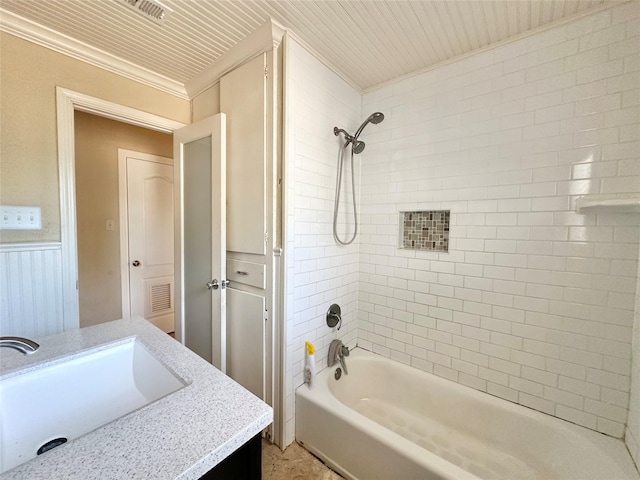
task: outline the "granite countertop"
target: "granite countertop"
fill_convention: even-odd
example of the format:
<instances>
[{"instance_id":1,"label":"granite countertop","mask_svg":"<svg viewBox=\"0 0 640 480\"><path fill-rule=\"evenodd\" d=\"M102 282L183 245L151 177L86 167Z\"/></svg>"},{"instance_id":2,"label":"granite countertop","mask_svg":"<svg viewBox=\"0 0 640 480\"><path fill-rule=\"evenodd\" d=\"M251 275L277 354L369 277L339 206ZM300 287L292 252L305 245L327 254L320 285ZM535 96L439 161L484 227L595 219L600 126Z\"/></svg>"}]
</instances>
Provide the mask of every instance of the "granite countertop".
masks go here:
<instances>
[{"instance_id":1,"label":"granite countertop","mask_svg":"<svg viewBox=\"0 0 640 480\"><path fill-rule=\"evenodd\" d=\"M185 480L198 479L274 421L272 408L207 362L143 319L120 320L37 339L41 347L34 355L26 355L11 349L0 349L0 378L49 365L71 355L77 355L126 338L136 337L152 353L187 384L184 388L16 467L0 476L0 480L111 479L176 479Z\"/></svg>"}]
</instances>

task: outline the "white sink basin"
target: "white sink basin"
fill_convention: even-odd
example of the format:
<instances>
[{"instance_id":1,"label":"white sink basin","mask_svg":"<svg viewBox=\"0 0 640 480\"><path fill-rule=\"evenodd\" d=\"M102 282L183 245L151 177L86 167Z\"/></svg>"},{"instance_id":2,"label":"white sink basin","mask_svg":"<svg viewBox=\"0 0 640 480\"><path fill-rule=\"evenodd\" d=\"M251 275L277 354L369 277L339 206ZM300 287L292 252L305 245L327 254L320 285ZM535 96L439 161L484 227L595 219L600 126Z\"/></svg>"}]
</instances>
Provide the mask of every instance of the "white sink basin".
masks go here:
<instances>
[{"instance_id":1,"label":"white sink basin","mask_svg":"<svg viewBox=\"0 0 640 480\"><path fill-rule=\"evenodd\" d=\"M37 456L39 450L47 450L65 439L70 441L184 387L186 383L165 367L135 337L106 346L26 373L8 376L0 381L0 474Z\"/></svg>"}]
</instances>

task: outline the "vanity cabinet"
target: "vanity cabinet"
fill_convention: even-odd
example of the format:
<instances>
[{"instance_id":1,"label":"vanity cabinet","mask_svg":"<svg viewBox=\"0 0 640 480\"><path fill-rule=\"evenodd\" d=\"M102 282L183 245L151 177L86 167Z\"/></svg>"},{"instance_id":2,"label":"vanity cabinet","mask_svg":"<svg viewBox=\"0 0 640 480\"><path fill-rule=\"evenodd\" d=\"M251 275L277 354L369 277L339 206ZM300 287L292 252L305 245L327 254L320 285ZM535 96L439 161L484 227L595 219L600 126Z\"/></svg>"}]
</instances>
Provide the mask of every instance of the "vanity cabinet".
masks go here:
<instances>
[{"instance_id":1,"label":"vanity cabinet","mask_svg":"<svg viewBox=\"0 0 640 480\"><path fill-rule=\"evenodd\" d=\"M201 477L201 480L261 480L262 476L262 445L261 434L255 436L211 470Z\"/></svg>"},{"instance_id":2,"label":"vanity cabinet","mask_svg":"<svg viewBox=\"0 0 640 480\"><path fill-rule=\"evenodd\" d=\"M137 370L136 380L154 378L153 383L129 381L119 391L120 406L140 407L127 415L120 407L111 409L117 418L89 414L52 426L69 441L39 456L29 445L41 445L52 440L45 423L33 420L33 410L43 410L38 402L13 402L11 416L25 419L12 431L2 431L12 438L3 438L0 447L3 461L12 458L20 462L0 475L4 480L47 479L83 480L104 478L133 479L192 479L259 480L261 476L261 433L273 422L273 409L199 356L142 318L134 317L38 338L40 347L35 355L3 355L0 376L2 381L14 379L28 392L38 390L44 399L57 396L57 383L43 381L52 378L50 369L56 368L70 381L93 375L118 390L119 367ZM104 410L104 405L98 405L79 388L74 394L74 405L80 405L87 411ZM155 392L163 398L141 406L137 402ZM70 404L63 399L58 403L60 416ZM170 388L160 391L158 383ZM72 365L60 370L61 365ZM96 424L96 419L107 423Z\"/></svg>"}]
</instances>

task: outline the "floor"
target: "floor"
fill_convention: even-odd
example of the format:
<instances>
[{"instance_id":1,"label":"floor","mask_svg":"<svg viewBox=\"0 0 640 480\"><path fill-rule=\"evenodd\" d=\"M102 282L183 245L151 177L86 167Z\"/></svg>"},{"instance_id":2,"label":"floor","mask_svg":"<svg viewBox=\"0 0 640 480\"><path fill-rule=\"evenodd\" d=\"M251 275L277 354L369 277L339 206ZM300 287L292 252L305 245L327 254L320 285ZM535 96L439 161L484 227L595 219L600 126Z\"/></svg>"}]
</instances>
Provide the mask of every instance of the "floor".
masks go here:
<instances>
[{"instance_id":1,"label":"floor","mask_svg":"<svg viewBox=\"0 0 640 480\"><path fill-rule=\"evenodd\" d=\"M344 478L334 472L310 453L295 442L293 443L283 452L276 446L263 439L262 460L262 480L341 480Z\"/></svg>"}]
</instances>

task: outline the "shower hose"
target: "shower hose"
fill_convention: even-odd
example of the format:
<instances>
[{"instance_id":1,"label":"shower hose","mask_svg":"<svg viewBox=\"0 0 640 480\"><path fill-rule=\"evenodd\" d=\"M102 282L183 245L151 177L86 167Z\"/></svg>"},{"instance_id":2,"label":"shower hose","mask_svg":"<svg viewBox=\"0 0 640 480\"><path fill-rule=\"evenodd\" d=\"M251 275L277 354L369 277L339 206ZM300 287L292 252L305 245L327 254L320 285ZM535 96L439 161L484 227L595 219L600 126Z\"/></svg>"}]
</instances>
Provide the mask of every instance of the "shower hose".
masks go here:
<instances>
[{"instance_id":1,"label":"shower hose","mask_svg":"<svg viewBox=\"0 0 640 480\"><path fill-rule=\"evenodd\" d=\"M353 203L354 225L354 231L352 237L348 240L344 240L340 239L337 230L338 213L340 197L340 193L344 160L344 153L350 143L349 140L340 148L338 162L338 172L336 186L336 190L333 221L333 234L336 241L342 245L349 245L356 239L358 228L355 184L354 169L354 157L353 149L352 147L350 157L351 159L351 169L352 191Z\"/></svg>"}]
</instances>

